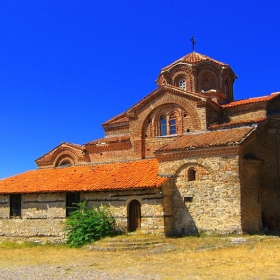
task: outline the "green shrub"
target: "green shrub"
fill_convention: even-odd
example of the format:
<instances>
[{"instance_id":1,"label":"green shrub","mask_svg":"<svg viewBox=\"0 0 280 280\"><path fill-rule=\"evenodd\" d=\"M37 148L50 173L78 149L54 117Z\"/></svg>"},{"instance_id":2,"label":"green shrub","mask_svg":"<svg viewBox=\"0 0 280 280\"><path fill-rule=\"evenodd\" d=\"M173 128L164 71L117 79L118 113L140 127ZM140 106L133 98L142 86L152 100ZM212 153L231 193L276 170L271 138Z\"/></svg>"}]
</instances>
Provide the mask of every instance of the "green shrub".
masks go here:
<instances>
[{"instance_id":1,"label":"green shrub","mask_svg":"<svg viewBox=\"0 0 280 280\"><path fill-rule=\"evenodd\" d=\"M67 217L66 222L65 230L67 237L66 243L70 245L70 247L78 247L92 242L104 237L109 236L113 236L115 233L115 220L106 206L102 207L90 209L87 209L87 205L86 201L75 204L76 206L73 207L69 217Z\"/></svg>"}]
</instances>

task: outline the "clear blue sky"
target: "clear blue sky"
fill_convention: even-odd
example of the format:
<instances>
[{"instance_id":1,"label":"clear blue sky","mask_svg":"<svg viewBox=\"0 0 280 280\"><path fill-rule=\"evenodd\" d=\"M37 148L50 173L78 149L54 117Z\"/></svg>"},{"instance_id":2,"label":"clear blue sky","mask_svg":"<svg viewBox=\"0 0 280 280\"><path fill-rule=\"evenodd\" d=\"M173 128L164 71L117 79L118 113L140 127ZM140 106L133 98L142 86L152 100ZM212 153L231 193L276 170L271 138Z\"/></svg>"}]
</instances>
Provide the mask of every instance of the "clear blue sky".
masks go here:
<instances>
[{"instance_id":1,"label":"clear blue sky","mask_svg":"<svg viewBox=\"0 0 280 280\"><path fill-rule=\"evenodd\" d=\"M150 1L102 0L0 0L0 94L1 98L0 119L1 136L0 141L0 179L32 169L36 169L35 160L64 141L78 144L82 144L105 136L100 124L124 111L156 88L155 81L161 68L171 63L192 51L190 39L193 34L197 40L196 51L231 65L238 78L235 83L235 99L268 95L272 92L280 91L279 67L280 55L280 30L280 1L221 1L188 1L178 0L174 1L156 0Z\"/></svg>"}]
</instances>

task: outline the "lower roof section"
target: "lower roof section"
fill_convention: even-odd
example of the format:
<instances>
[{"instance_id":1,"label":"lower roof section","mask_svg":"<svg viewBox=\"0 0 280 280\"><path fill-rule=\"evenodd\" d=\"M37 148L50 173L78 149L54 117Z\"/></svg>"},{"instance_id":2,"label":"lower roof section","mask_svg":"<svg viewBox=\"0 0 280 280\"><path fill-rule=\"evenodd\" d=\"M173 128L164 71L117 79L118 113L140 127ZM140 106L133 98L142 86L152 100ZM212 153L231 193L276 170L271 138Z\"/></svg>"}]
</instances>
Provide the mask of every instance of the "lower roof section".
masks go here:
<instances>
[{"instance_id":1,"label":"lower roof section","mask_svg":"<svg viewBox=\"0 0 280 280\"><path fill-rule=\"evenodd\" d=\"M227 146L234 146L239 145L256 129L255 126L244 126L242 127L212 131L192 133L185 135L178 136L174 141L162 147L156 151L157 154L161 152L169 152L186 150L200 148L218 147Z\"/></svg>"},{"instance_id":2,"label":"lower roof section","mask_svg":"<svg viewBox=\"0 0 280 280\"><path fill-rule=\"evenodd\" d=\"M144 188L155 188L159 187L169 179L158 176L158 161L155 159L148 159L150 160L145 160L126 162L79 166L74 166L59 168L54 168L34 170L28 171L24 173L0 180L0 194L33 193L60 192L100 191L119 190L137 189Z\"/></svg>"}]
</instances>

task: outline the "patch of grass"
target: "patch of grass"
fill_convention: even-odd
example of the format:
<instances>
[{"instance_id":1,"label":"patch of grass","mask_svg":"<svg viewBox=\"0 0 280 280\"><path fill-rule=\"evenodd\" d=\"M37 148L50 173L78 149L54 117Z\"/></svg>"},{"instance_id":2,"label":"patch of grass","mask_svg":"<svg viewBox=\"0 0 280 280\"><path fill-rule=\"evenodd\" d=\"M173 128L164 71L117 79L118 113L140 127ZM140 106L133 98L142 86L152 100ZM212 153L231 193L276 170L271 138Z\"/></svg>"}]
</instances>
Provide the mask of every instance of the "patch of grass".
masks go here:
<instances>
[{"instance_id":1,"label":"patch of grass","mask_svg":"<svg viewBox=\"0 0 280 280\"><path fill-rule=\"evenodd\" d=\"M35 243L22 242L18 243L20 242L2 242L4 243L0 243L0 249L4 249L11 250L16 249L31 248L39 246L39 245Z\"/></svg>"},{"instance_id":2,"label":"patch of grass","mask_svg":"<svg viewBox=\"0 0 280 280\"><path fill-rule=\"evenodd\" d=\"M76 268L81 267L81 273L86 269L111 273L131 273L131 275L157 275L161 279L272 279L277 279L280 274L280 238L276 237L258 236L246 236L247 243L241 244L232 244L231 237L199 237L165 238L165 242L176 247L175 251L162 251L153 252L149 249L145 250L108 252L98 251L88 251L86 247L78 248L71 248L61 245L37 245L4 243L0 244L0 267L13 268L18 266L39 265L45 264L51 266L59 266L65 270L65 273L71 273L72 264ZM138 234L131 237L146 238L150 236ZM129 238L130 236L124 235L116 238ZM155 235L150 237L157 238Z\"/></svg>"}]
</instances>

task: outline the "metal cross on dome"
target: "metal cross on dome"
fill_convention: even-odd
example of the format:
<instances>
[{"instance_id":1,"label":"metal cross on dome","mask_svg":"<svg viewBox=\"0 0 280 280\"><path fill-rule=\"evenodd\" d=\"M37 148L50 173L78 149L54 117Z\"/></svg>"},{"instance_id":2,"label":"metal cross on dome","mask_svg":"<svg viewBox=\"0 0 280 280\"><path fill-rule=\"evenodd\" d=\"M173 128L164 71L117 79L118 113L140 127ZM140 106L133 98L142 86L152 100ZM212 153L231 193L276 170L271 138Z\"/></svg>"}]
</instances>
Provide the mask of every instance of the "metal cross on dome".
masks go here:
<instances>
[{"instance_id":1,"label":"metal cross on dome","mask_svg":"<svg viewBox=\"0 0 280 280\"><path fill-rule=\"evenodd\" d=\"M193 52L195 52L195 46L196 42L194 38L194 36L192 36L190 40L192 43Z\"/></svg>"}]
</instances>

